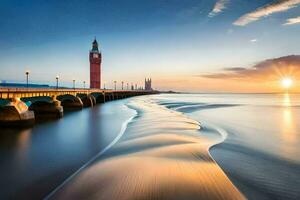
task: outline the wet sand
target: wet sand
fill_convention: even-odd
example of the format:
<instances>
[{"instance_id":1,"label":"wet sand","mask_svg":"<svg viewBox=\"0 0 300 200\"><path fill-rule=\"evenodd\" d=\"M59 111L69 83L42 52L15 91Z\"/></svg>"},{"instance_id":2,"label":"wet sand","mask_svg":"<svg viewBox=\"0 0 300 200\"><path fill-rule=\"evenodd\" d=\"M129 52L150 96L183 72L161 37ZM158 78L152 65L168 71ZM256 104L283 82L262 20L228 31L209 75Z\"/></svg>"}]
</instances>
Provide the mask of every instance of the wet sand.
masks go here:
<instances>
[{"instance_id":1,"label":"wet sand","mask_svg":"<svg viewBox=\"0 0 300 200\"><path fill-rule=\"evenodd\" d=\"M222 141L222 137L211 139L202 135L199 123L177 112L151 102L139 97L128 105L139 113L129 124L124 134L117 143L96 161L64 185L48 199L101 199L105 200L112 199L116 200L153 199L238 199L246 199L232 183L210 155L208 151L210 147Z\"/></svg>"}]
</instances>

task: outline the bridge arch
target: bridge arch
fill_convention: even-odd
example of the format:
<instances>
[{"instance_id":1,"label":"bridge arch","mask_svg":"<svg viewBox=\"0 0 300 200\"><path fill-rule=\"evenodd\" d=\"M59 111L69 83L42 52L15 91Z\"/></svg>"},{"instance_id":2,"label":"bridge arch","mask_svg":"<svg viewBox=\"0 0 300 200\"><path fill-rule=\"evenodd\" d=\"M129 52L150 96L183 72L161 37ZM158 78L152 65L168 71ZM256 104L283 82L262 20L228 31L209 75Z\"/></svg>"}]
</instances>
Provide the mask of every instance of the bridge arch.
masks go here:
<instances>
[{"instance_id":1,"label":"bridge arch","mask_svg":"<svg viewBox=\"0 0 300 200\"><path fill-rule=\"evenodd\" d=\"M91 93L91 94L96 100L97 105L99 103L105 103L105 93L97 92Z\"/></svg>"},{"instance_id":2,"label":"bridge arch","mask_svg":"<svg viewBox=\"0 0 300 200\"><path fill-rule=\"evenodd\" d=\"M61 102L56 99L56 96L52 96L51 98L43 97L33 97L34 101L29 104L29 110L34 112L35 116L36 119L61 118L63 115L63 108L60 103Z\"/></svg>"},{"instance_id":3,"label":"bridge arch","mask_svg":"<svg viewBox=\"0 0 300 200\"><path fill-rule=\"evenodd\" d=\"M112 92L109 92L105 93L105 101L111 101L115 99L114 97L114 93Z\"/></svg>"},{"instance_id":4,"label":"bridge arch","mask_svg":"<svg viewBox=\"0 0 300 200\"><path fill-rule=\"evenodd\" d=\"M81 110L83 107L83 103L79 97L69 94L65 94L63 95L57 96L57 101L58 99L61 103L61 107L62 105L65 111Z\"/></svg>"}]
</instances>

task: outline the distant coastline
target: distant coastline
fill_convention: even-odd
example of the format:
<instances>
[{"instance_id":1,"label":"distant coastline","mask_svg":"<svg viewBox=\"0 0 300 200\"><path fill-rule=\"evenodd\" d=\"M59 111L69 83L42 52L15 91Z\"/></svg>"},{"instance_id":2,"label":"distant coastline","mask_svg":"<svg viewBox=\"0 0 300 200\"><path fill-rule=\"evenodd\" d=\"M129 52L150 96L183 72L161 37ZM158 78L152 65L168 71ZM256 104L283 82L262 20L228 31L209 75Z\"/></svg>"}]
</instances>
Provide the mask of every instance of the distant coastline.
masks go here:
<instances>
[{"instance_id":1,"label":"distant coastline","mask_svg":"<svg viewBox=\"0 0 300 200\"><path fill-rule=\"evenodd\" d=\"M27 84L29 85L22 83L12 83L2 82L1 84L0 82L0 87L5 87L20 88L24 88L28 87L33 88L50 88L50 86L46 84Z\"/></svg>"}]
</instances>

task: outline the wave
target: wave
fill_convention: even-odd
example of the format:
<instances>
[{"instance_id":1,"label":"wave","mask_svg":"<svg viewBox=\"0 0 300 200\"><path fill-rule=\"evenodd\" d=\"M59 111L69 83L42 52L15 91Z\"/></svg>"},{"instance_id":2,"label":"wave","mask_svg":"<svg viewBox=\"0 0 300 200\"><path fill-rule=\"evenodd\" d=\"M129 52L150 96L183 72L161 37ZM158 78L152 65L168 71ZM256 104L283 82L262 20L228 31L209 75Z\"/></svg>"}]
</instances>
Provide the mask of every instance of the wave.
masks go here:
<instances>
[{"instance_id":1,"label":"wave","mask_svg":"<svg viewBox=\"0 0 300 200\"><path fill-rule=\"evenodd\" d=\"M207 121L201 121L201 125L211 127L213 130L206 131L211 135L216 132L220 133L223 139L209 148L209 153L214 160L215 160L230 179L241 192L251 199L300 199L299 187L300 181L298 174L300 174L300 170L299 164L293 160L286 159L279 156L262 151L247 143L244 137L242 137L245 131L241 128L241 124L234 123L230 124L223 122L222 126L226 127L226 130L217 125L212 124ZM195 111L206 109L228 107L227 104L204 104L190 103L186 104L184 103L176 103L176 106L169 107L171 109L188 114L191 118L198 118L205 119L205 115L190 114ZM286 105L242 104L247 106L267 108L268 107L276 108L287 107ZM299 105L289 105L290 108L297 108ZM246 127L247 131L251 132L250 127ZM243 105L235 104L232 106L241 106ZM161 105L169 105L161 102ZM214 122L213 118L208 118ZM281 151L280 146L277 151ZM221 123L223 121L215 120ZM255 129L251 131L260 131ZM271 137L268 142L272 141Z\"/></svg>"},{"instance_id":2,"label":"wave","mask_svg":"<svg viewBox=\"0 0 300 200\"><path fill-rule=\"evenodd\" d=\"M255 149L238 144L224 142L210 149L210 151L215 160L216 160L235 185L237 185L242 192L253 199L300 199L299 187L300 183L299 176L297 176L300 172L299 164L291 161L285 160L276 156L273 156Z\"/></svg>"},{"instance_id":3,"label":"wave","mask_svg":"<svg viewBox=\"0 0 300 200\"><path fill-rule=\"evenodd\" d=\"M212 126L203 126L198 122L177 111L171 110L148 99L148 97L135 98L129 103L129 107L136 110L137 114L128 126L125 132L116 143L90 166L82 171L78 174L51 197L55 199L87 199L146 199L244 199L244 197L232 183L210 155L208 151L210 147L226 138L226 132L220 129L216 129ZM209 131L215 131L219 132L217 134L210 134ZM207 135L214 135L208 138Z\"/></svg>"},{"instance_id":4,"label":"wave","mask_svg":"<svg viewBox=\"0 0 300 200\"><path fill-rule=\"evenodd\" d=\"M214 109L218 108L233 107L237 106L241 106L241 104L213 104L201 103L183 102L173 102L157 101L157 103L166 107L167 108L180 112L185 113L189 113L194 112L198 110Z\"/></svg>"}]
</instances>

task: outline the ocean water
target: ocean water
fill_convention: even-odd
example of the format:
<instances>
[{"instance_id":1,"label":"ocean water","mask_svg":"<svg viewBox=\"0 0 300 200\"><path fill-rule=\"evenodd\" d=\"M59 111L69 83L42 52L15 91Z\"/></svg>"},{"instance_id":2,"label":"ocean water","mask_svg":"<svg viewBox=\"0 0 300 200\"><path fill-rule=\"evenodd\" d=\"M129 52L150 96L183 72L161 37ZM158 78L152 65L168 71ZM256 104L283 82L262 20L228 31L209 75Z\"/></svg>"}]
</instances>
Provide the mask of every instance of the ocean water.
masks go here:
<instances>
[{"instance_id":1,"label":"ocean water","mask_svg":"<svg viewBox=\"0 0 300 200\"><path fill-rule=\"evenodd\" d=\"M250 199L300 199L300 101L300 94L177 94L175 95L163 95L154 97L156 102L176 111L181 112L193 119L201 123L204 128L209 125L222 129L226 134L225 140L219 144L212 147L210 150L211 155L243 194ZM211 132L208 136L214 135L217 132Z\"/></svg>"},{"instance_id":2,"label":"ocean water","mask_svg":"<svg viewBox=\"0 0 300 200\"><path fill-rule=\"evenodd\" d=\"M162 199L300 199L300 95L296 94L162 94L136 97L124 100L111 102L78 112L70 113L60 120L42 123L29 130L0 130L0 147L1 163L0 168L2 189L0 191L0 198L29 199L38 198L57 199Z\"/></svg>"},{"instance_id":3,"label":"ocean water","mask_svg":"<svg viewBox=\"0 0 300 200\"><path fill-rule=\"evenodd\" d=\"M211 131L215 131L219 133L218 128L208 127L204 130L201 129L200 123L179 112L170 109L154 101L156 96L144 96L142 97L132 98L126 105L137 112L136 116L128 123L127 128L117 142L109 149L97 159L70 180L59 186L57 190L49 195L46 199L97 199L132 200L145 199L149 200L166 199L177 199L181 200L186 199L192 200L203 199L227 199L238 200L245 198L232 183L209 154L208 149L223 140L222 135L217 135L213 137L208 137L200 133L207 133Z\"/></svg>"},{"instance_id":4,"label":"ocean water","mask_svg":"<svg viewBox=\"0 0 300 200\"><path fill-rule=\"evenodd\" d=\"M59 185L70 177L85 165L112 145L121 132L125 122L136 114L134 110L130 109L125 105L129 99L109 102L104 104L100 104L92 108L87 108L77 112L66 113L64 117L60 119L36 124L33 128L25 129L16 129L0 128L0 199L42 199L50 193Z\"/></svg>"},{"instance_id":5,"label":"ocean water","mask_svg":"<svg viewBox=\"0 0 300 200\"><path fill-rule=\"evenodd\" d=\"M137 113L115 145L70 181L61 185L60 189L48 199L71 199L76 197L94 199L245 199L300 199L300 147L299 126L297 122L300 116L300 109L299 95L293 94L162 94L133 98L126 105Z\"/></svg>"}]
</instances>

